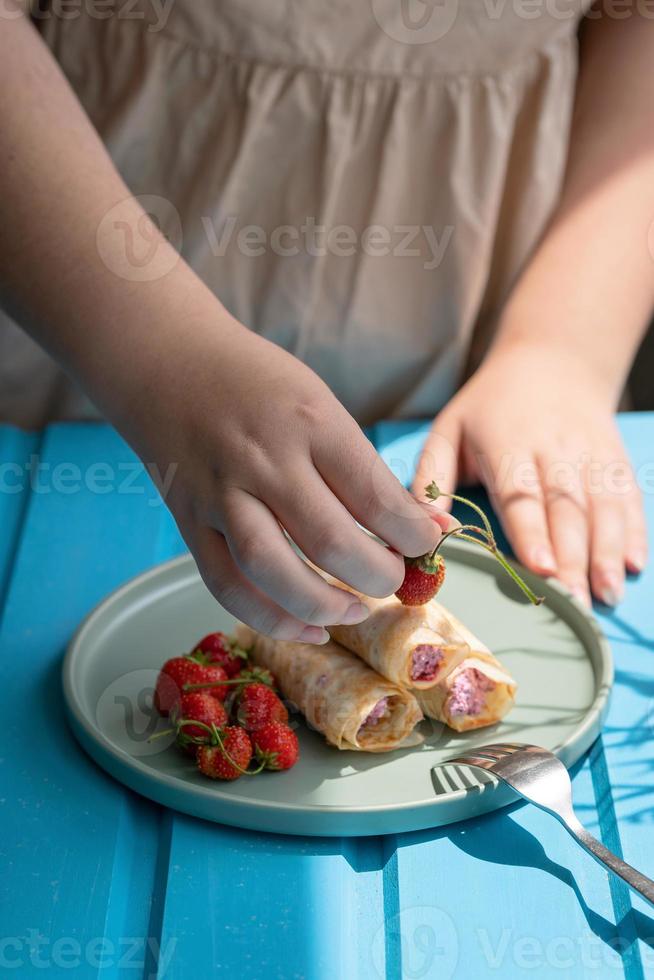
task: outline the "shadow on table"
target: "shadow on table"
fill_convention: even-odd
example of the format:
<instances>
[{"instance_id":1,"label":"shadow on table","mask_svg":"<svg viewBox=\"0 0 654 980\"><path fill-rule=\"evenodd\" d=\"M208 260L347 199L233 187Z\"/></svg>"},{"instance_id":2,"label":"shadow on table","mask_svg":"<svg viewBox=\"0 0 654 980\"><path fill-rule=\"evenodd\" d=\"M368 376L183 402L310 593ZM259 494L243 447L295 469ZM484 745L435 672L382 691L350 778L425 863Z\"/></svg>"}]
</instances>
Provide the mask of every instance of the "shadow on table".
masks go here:
<instances>
[{"instance_id":1,"label":"shadow on table","mask_svg":"<svg viewBox=\"0 0 654 980\"><path fill-rule=\"evenodd\" d=\"M615 924L590 908L571 870L551 859L538 839L514 820L511 815L528 804L520 800L499 812L432 831L402 835L397 838L398 847L423 843L446 837L463 852L480 861L507 867L529 867L543 871L557 878L574 893L590 930L613 950L619 950L624 956L635 941L640 940L654 950L654 918L631 908ZM627 893L627 886L614 877L610 882L614 903L620 909L627 907L629 901L619 895L619 890ZM573 776L582 763L570 770Z\"/></svg>"},{"instance_id":2,"label":"shadow on table","mask_svg":"<svg viewBox=\"0 0 654 980\"><path fill-rule=\"evenodd\" d=\"M654 812L651 805L652 779L654 772L654 759L649 752L627 752L611 760L611 794L616 805L620 805L622 821L642 824L654 821ZM642 711L629 718L627 724L619 725L612 723L611 714L603 729L603 739L607 749L641 749L645 745L650 746L654 733L654 676L647 672L649 659L644 655L642 670L629 670L616 665L615 674L615 683L617 687L630 688L642 699ZM634 627L615 610L604 612L604 618L611 626L605 630L608 641L623 646L636 647L646 651L654 651L654 637L646 635ZM637 777L616 778L618 770L637 771ZM646 797L642 806L637 805L637 800Z\"/></svg>"},{"instance_id":3,"label":"shadow on table","mask_svg":"<svg viewBox=\"0 0 654 980\"><path fill-rule=\"evenodd\" d=\"M614 951L618 951L624 956L638 939L654 950L654 917L630 908L627 896L627 886L614 877L609 879L615 907L621 910L628 909L615 924L590 907L572 871L549 857L538 839L514 820L511 815L529 804L519 801L498 812L438 829L400 835L396 837L359 839L342 850L354 871L381 871L392 857L396 847L419 845L447 838L463 852L480 861L507 867L529 867L543 871L558 879L573 892L590 930ZM583 760L570 770L573 778L583 764Z\"/></svg>"},{"instance_id":4,"label":"shadow on table","mask_svg":"<svg viewBox=\"0 0 654 980\"><path fill-rule=\"evenodd\" d=\"M644 914L629 910L616 925L590 908L572 872L566 867L552 860L546 853L540 841L511 818L510 812L522 804L517 804L509 810L491 817L496 821L495 833L473 834L466 832L464 827L454 827L448 835L454 845L474 858L491 863L517 867L530 867L544 871L554 876L573 891L588 925L592 932L615 949L626 940L629 945L638 938L654 949L654 919ZM627 887L616 882L622 889Z\"/></svg>"},{"instance_id":5,"label":"shadow on table","mask_svg":"<svg viewBox=\"0 0 654 980\"><path fill-rule=\"evenodd\" d=\"M603 619L619 630L621 635L613 635L605 629L604 631L609 641L624 645L636 645L650 650L654 650L654 638L645 635L631 624L615 610L603 610Z\"/></svg>"}]
</instances>

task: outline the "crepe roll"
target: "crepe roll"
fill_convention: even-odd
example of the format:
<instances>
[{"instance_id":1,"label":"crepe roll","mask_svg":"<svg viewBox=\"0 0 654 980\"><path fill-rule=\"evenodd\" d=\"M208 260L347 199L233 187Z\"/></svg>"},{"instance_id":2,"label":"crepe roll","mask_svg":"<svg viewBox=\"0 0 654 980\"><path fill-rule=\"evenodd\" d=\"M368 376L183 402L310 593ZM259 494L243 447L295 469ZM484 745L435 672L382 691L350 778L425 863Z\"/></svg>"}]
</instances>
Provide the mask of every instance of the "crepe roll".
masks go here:
<instances>
[{"instance_id":1,"label":"crepe roll","mask_svg":"<svg viewBox=\"0 0 654 980\"><path fill-rule=\"evenodd\" d=\"M370 610L370 615L364 622L351 626L341 625L329 626L328 630L332 638L353 652L384 677L404 687L420 690L433 687L470 653L470 646L454 624L448 612L434 601L421 606L404 606L397 597L375 598L355 593ZM345 588L335 580L327 577L327 581Z\"/></svg>"},{"instance_id":2,"label":"crepe roll","mask_svg":"<svg viewBox=\"0 0 654 980\"><path fill-rule=\"evenodd\" d=\"M322 646L274 640L240 623L235 630L239 646L248 650L251 661L272 671L282 692L305 716L309 724L323 734L328 742L340 749L373 752L385 752L398 748L412 733L422 714L414 695L379 675L354 655L332 640ZM413 744L421 739L414 735Z\"/></svg>"},{"instance_id":3,"label":"crepe roll","mask_svg":"<svg viewBox=\"0 0 654 980\"><path fill-rule=\"evenodd\" d=\"M426 692L416 692L418 701L425 715L444 723L456 731L463 732L495 724L507 714L515 702L516 683L495 659L483 659L479 656L472 656L463 661L435 687Z\"/></svg>"},{"instance_id":4,"label":"crepe roll","mask_svg":"<svg viewBox=\"0 0 654 980\"><path fill-rule=\"evenodd\" d=\"M426 691L415 691L418 701L425 715L440 721L459 732L475 729L498 723L514 705L517 686L515 681L484 644L464 625L453 614L449 613L452 623L467 642L471 652L433 687Z\"/></svg>"}]
</instances>

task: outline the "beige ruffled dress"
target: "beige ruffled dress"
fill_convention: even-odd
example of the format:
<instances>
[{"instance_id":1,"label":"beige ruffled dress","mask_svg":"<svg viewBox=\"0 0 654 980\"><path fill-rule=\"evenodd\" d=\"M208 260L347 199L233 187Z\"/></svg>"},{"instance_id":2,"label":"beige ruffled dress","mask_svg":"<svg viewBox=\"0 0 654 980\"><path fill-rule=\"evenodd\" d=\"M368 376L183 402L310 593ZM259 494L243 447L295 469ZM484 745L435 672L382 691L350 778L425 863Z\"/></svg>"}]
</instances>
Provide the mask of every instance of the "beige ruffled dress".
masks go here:
<instances>
[{"instance_id":1,"label":"beige ruffled dress","mask_svg":"<svg viewBox=\"0 0 654 980\"><path fill-rule=\"evenodd\" d=\"M108 5L84 0L66 20L43 8L36 21L132 191L143 200L192 266L241 322L296 354L317 371L359 421L436 414L482 355L512 283L542 233L559 193L565 162L577 67L577 33L582 0L534 3L523 0L135 0L117 0L107 17ZM6 319L0 325L0 418L34 427L53 417L93 417L95 411L52 362Z\"/></svg>"}]
</instances>

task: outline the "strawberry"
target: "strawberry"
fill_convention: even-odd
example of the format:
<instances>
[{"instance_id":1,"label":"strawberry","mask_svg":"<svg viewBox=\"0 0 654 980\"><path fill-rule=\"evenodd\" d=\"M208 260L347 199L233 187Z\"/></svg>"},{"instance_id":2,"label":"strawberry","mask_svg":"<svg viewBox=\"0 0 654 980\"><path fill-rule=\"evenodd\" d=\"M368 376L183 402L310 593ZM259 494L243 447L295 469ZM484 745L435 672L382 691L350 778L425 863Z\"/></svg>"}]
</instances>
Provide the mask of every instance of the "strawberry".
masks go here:
<instances>
[{"instance_id":1,"label":"strawberry","mask_svg":"<svg viewBox=\"0 0 654 980\"><path fill-rule=\"evenodd\" d=\"M440 554L429 553L417 558L404 558L405 566L405 575L402 584L395 594L400 599L401 603L407 606L415 606L422 605L428 602L437 594L443 583L445 575L445 561Z\"/></svg>"},{"instance_id":2,"label":"strawberry","mask_svg":"<svg viewBox=\"0 0 654 980\"><path fill-rule=\"evenodd\" d=\"M238 724L250 732L255 731L270 722L288 722L288 712L281 700L268 686L262 683L255 682L246 684L237 697L235 714Z\"/></svg>"},{"instance_id":3,"label":"strawberry","mask_svg":"<svg viewBox=\"0 0 654 980\"><path fill-rule=\"evenodd\" d=\"M223 633L219 631L207 635L198 643L195 649L204 655L207 662L221 666L225 671L228 678L233 678L245 668L248 662L247 653L236 645L235 641L231 640Z\"/></svg>"},{"instance_id":4,"label":"strawberry","mask_svg":"<svg viewBox=\"0 0 654 980\"><path fill-rule=\"evenodd\" d=\"M231 780L238 779L247 769L253 755L252 744L247 733L243 728L236 726L227 726L218 733L219 740L218 744L202 745L197 749L197 765L200 772L212 779Z\"/></svg>"},{"instance_id":5,"label":"strawberry","mask_svg":"<svg viewBox=\"0 0 654 980\"><path fill-rule=\"evenodd\" d=\"M209 693L205 692L191 692L183 695L171 710L171 719L177 730L176 743L182 748L194 754L196 746L202 741L207 742L211 740L213 727L220 729L227 724L228 718L223 704Z\"/></svg>"},{"instance_id":6,"label":"strawberry","mask_svg":"<svg viewBox=\"0 0 654 980\"><path fill-rule=\"evenodd\" d=\"M210 664L205 661L202 654L172 658L165 663L159 674L156 686L154 698L155 706L160 714L166 716L188 685L207 684L213 683L218 685L209 691L214 698L224 701L227 696L228 690L224 683L227 679L225 671L218 665Z\"/></svg>"},{"instance_id":7,"label":"strawberry","mask_svg":"<svg viewBox=\"0 0 654 980\"><path fill-rule=\"evenodd\" d=\"M160 671L157 680L154 697L155 706L160 715L167 716L181 694L185 683L197 683L202 673L201 666L196 660L186 656L179 656L166 661Z\"/></svg>"},{"instance_id":8,"label":"strawberry","mask_svg":"<svg viewBox=\"0 0 654 980\"><path fill-rule=\"evenodd\" d=\"M296 734L286 725L273 720L251 734L257 759L268 769L277 771L289 769L297 762L299 755L299 746Z\"/></svg>"},{"instance_id":9,"label":"strawberry","mask_svg":"<svg viewBox=\"0 0 654 980\"><path fill-rule=\"evenodd\" d=\"M217 700L224 702L229 692L229 688L225 683L228 679L225 670L217 664L205 663L200 661L201 673L197 678L192 681L187 681L184 686L185 691L197 684L210 684L215 686L205 689L207 693Z\"/></svg>"}]
</instances>

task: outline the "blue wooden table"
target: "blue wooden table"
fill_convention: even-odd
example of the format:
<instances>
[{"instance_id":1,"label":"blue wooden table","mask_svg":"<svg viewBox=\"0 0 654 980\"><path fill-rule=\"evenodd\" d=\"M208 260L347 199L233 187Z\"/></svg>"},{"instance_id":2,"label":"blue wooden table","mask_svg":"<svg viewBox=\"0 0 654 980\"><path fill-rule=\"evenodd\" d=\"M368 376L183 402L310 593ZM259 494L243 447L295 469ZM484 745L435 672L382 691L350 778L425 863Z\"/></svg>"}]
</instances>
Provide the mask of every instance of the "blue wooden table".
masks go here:
<instances>
[{"instance_id":1,"label":"blue wooden table","mask_svg":"<svg viewBox=\"0 0 654 980\"><path fill-rule=\"evenodd\" d=\"M59 675L63 650L80 619L119 582L184 550L175 526L131 452L108 426L59 424L37 435L0 427L0 664L2 668L0 826L0 976L99 978L276 978L280 980L354 980L410 978L626 977L630 980L654 975L654 913L580 851L551 817L525 805L435 831L371 839L303 839L243 832L175 814L129 792L96 767L77 746L64 721ZM604 842L646 873L654 874L654 569L628 584L625 602L613 613L598 613L614 650L617 682L603 735L574 773L575 798L582 819ZM650 529L654 527L654 416L623 416L621 426L644 487ZM407 479L426 430L416 425L381 424L372 437L400 477Z\"/></svg>"}]
</instances>

